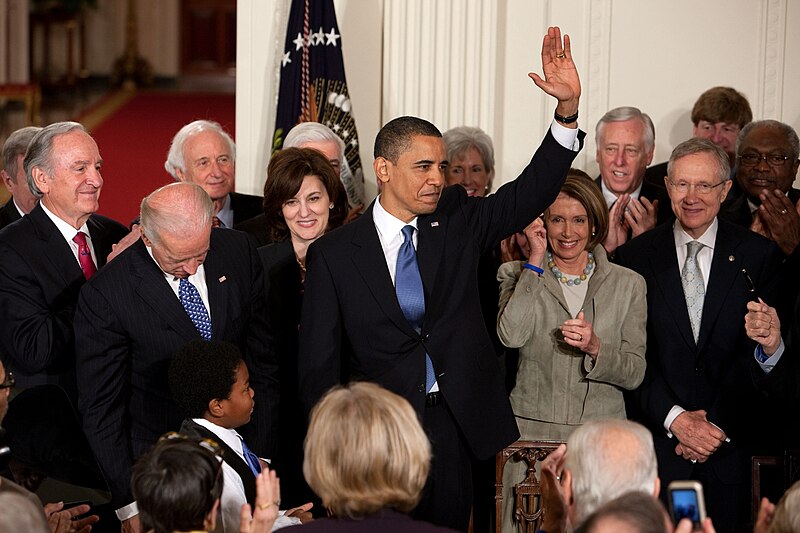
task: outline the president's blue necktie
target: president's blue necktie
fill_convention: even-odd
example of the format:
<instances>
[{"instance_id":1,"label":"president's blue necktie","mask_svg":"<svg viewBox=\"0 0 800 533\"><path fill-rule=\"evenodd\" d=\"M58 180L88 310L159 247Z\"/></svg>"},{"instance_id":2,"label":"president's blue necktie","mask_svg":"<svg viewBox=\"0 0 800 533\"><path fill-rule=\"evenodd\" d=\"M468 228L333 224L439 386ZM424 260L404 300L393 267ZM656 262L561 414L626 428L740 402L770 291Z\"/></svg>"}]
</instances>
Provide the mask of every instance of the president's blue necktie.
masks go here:
<instances>
[{"instance_id":1,"label":"president's blue necktie","mask_svg":"<svg viewBox=\"0 0 800 533\"><path fill-rule=\"evenodd\" d=\"M240 438L244 457L248 465L255 476L257 476L262 470L260 462L257 457L249 448L241 437Z\"/></svg>"},{"instance_id":2,"label":"president's blue necktie","mask_svg":"<svg viewBox=\"0 0 800 533\"><path fill-rule=\"evenodd\" d=\"M197 289L188 279L182 278L179 282L179 298L181 303L192 322L204 340L211 340L212 334L212 329L210 317Z\"/></svg>"},{"instance_id":3,"label":"president's blue necktie","mask_svg":"<svg viewBox=\"0 0 800 533\"><path fill-rule=\"evenodd\" d=\"M398 301L405 317L415 330L420 334L425 314L425 303L423 287L418 265L416 252L413 243L413 235L415 228L409 224L401 229L404 241L399 250L396 268L395 284ZM430 391L435 382L435 375L431 359L426 352L426 392Z\"/></svg>"}]
</instances>

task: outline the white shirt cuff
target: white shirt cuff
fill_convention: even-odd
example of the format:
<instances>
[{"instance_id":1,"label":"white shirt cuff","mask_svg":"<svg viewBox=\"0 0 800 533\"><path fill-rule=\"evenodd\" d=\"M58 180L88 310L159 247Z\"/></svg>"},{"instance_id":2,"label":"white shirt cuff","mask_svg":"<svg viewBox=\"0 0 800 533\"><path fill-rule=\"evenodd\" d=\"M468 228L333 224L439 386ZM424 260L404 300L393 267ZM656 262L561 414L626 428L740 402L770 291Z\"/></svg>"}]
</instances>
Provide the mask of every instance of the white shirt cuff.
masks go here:
<instances>
[{"instance_id":1,"label":"white shirt cuff","mask_svg":"<svg viewBox=\"0 0 800 533\"><path fill-rule=\"evenodd\" d=\"M669 412L664 422L664 427L669 438L674 437L670 430L671 425L677 417L685 411L685 409L677 405L674 405Z\"/></svg>"},{"instance_id":2,"label":"white shirt cuff","mask_svg":"<svg viewBox=\"0 0 800 533\"><path fill-rule=\"evenodd\" d=\"M139 514L137 503L134 500L134 502L115 511L117 517L121 522L129 519Z\"/></svg>"},{"instance_id":3,"label":"white shirt cuff","mask_svg":"<svg viewBox=\"0 0 800 533\"><path fill-rule=\"evenodd\" d=\"M757 356L754 351L754 357L764 373L766 374L770 373L776 364L778 363L784 352L785 348L784 342L782 338L781 338L779 347L774 354L767 358L764 362L760 362ZM756 347L756 352L758 349Z\"/></svg>"},{"instance_id":4,"label":"white shirt cuff","mask_svg":"<svg viewBox=\"0 0 800 533\"><path fill-rule=\"evenodd\" d=\"M302 523L300 519L296 517L285 516L285 511L279 511L279 515L273 525L271 531L275 531L282 528L289 526L297 525L301 525Z\"/></svg>"},{"instance_id":5,"label":"white shirt cuff","mask_svg":"<svg viewBox=\"0 0 800 533\"><path fill-rule=\"evenodd\" d=\"M557 121L553 120L550 130L554 138L559 144L568 149L575 151L580 151L580 142L578 139L578 128L568 128L558 123Z\"/></svg>"}]
</instances>

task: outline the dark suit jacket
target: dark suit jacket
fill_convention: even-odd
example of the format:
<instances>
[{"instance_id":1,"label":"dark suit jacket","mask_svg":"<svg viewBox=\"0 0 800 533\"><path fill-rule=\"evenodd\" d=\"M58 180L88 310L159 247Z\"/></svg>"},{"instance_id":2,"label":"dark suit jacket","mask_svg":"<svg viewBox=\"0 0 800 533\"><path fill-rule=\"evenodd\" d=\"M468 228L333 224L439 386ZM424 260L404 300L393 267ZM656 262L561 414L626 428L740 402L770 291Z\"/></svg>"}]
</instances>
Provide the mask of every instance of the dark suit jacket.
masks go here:
<instances>
[{"instance_id":1,"label":"dark suit jacket","mask_svg":"<svg viewBox=\"0 0 800 533\"><path fill-rule=\"evenodd\" d=\"M267 227L266 218L262 211L262 213L250 219L235 225L234 229L241 231L249 235L255 246L260 247L265 246L273 242L270 230Z\"/></svg>"},{"instance_id":2,"label":"dark suit jacket","mask_svg":"<svg viewBox=\"0 0 800 533\"><path fill-rule=\"evenodd\" d=\"M209 439L215 442L222 449L223 455L223 459L240 477L242 481L247 501L253 509L255 500L256 490L255 477L246 461L241 457L214 433L205 427L198 424L190 419L185 419L181 425L180 432L187 436L199 439Z\"/></svg>"},{"instance_id":3,"label":"dark suit jacket","mask_svg":"<svg viewBox=\"0 0 800 533\"><path fill-rule=\"evenodd\" d=\"M656 226L671 220L675 218L672 210L670 200L665 186L663 182L663 175L660 181L651 180L645 175L642 185L640 196L645 198L649 201L658 200L657 217ZM602 177L598 176L594 181L600 188Z\"/></svg>"},{"instance_id":4,"label":"dark suit jacket","mask_svg":"<svg viewBox=\"0 0 800 533\"><path fill-rule=\"evenodd\" d=\"M9 198L7 202L0 210L0 229L1 229L15 221L20 219L21 217L13 201L13 198Z\"/></svg>"},{"instance_id":5,"label":"dark suit jacket","mask_svg":"<svg viewBox=\"0 0 800 533\"><path fill-rule=\"evenodd\" d=\"M468 198L463 187L445 187L434 213L418 217L418 262L425 293L426 311L421 334L416 333L400 309L374 223L371 205L364 216L321 237L309 247L307 259L306 297L302 312L299 359L300 392L307 409L331 386L350 379L372 381L406 398L422 418L425 401L425 353L430 354L443 396L475 457L485 459L519 437L492 343L485 327L479 300L477 270L479 256L508 235L523 228L556 198L571 163L577 153L559 145L549 132L522 175L487 198Z\"/></svg>"},{"instance_id":6,"label":"dark suit jacket","mask_svg":"<svg viewBox=\"0 0 800 533\"><path fill-rule=\"evenodd\" d=\"M242 193L230 192L231 204L231 209L233 210L234 218L233 222L235 226L240 223L263 213L263 198L259 196L243 194Z\"/></svg>"},{"instance_id":7,"label":"dark suit jacket","mask_svg":"<svg viewBox=\"0 0 800 533\"><path fill-rule=\"evenodd\" d=\"M744 319L750 292L741 270L745 267L761 296L769 302L774 294L782 256L773 242L720 219L705 299L698 343L694 342L680 278L672 225L662 225L619 248L616 255L618 263L640 273L647 282L648 319L647 336L647 369L644 381L635 394L645 423L652 431L663 480L689 479L694 465L673 453L677 440L667 438L663 423L674 404L689 410L707 410L707 419L722 428L731 440L710 456L708 463L719 479L726 483L745 481L750 453L769 441L770 428L765 422L775 410L769 392L770 384L778 375L763 373L753 357L755 344L747 339L744 330Z\"/></svg>"},{"instance_id":8,"label":"dark suit jacket","mask_svg":"<svg viewBox=\"0 0 800 533\"><path fill-rule=\"evenodd\" d=\"M753 219L749 204L747 200L747 195L738 187L734 187L726 200L721 207L719 217L742 227L749 228L752 223ZM788 193L788 199L795 205L800 198L800 189L791 188Z\"/></svg>"},{"instance_id":9,"label":"dark suit jacket","mask_svg":"<svg viewBox=\"0 0 800 533\"><path fill-rule=\"evenodd\" d=\"M81 292L75 322L78 380L83 384L79 396L79 408L83 416L84 430L107 478L117 507L130 503L128 481L131 464L166 431L179 429L183 417L168 391L167 372L172 356L184 343L201 337L160 270L140 239L88 282ZM263 270L255 250L244 235L233 230L216 229L211 232L210 248L204 263L212 325L212 339L232 342L241 349L250 372L250 382L255 392L255 409L250 423L240 431L256 454L263 457L271 456L275 436L272 428L278 401L277 367L272 348L272 340L264 304Z\"/></svg>"},{"instance_id":10,"label":"dark suit jacket","mask_svg":"<svg viewBox=\"0 0 800 533\"><path fill-rule=\"evenodd\" d=\"M387 533L452 533L456 530L433 525L427 522L414 520L409 516L389 509L383 509L377 513L363 518L354 519L342 518L328 518L318 519L306 524L284 528L287 532L292 527L301 529L297 531L312 533L316 532L335 533L372 533L376 532Z\"/></svg>"},{"instance_id":11,"label":"dark suit jacket","mask_svg":"<svg viewBox=\"0 0 800 533\"><path fill-rule=\"evenodd\" d=\"M316 498L304 480L302 469L303 459L303 444L306 428L306 419L298 391L298 332L303 294L300 269L290 240L269 244L258 249L264 267L267 310L272 319L275 347L279 362L280 402L278 429L279 438L273 464L281 480L281 496L286 508L295 507Z\"/></svg>"},{"instance_id":12,"label":"dark suit jacket","mask_svg":"<svg viewBox=\"0 0 800 533\"><path fill-rule=\"evenodd\" d=\"M74 400L76 394L74 369L75 365L73 318L80 288L85 284L84 275L69 245L39 204L29 214L0 232L0 341L9 369L14 372L20 385L25 386L52 383L63 386ZM126 228L115 221L99 215L91 215L87 223L98 266L103 266L112 246L127 234Z\"/></svg>"}]
</instances>

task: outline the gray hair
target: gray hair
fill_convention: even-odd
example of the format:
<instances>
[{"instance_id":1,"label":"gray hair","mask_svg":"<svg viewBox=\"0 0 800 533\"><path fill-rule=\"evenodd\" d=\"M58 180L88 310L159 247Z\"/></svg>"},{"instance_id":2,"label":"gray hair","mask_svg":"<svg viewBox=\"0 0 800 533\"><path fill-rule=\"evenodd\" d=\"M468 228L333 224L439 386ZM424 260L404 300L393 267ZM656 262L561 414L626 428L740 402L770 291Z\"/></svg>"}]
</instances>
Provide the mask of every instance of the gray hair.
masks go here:
<instances>
[{"instance_id":1,"label":"gray hair","mask_svg":"<svg viewBox=\"0 0 800 533\"><path fill-rule=\"evenodd\" d=\"M81 131L88 134L84 126L80 123L68 121L52 123L43 128L37 133L33 137L28 146L23 163L24 168L28 185L33 195L37 198L42 198L43 194L34 181L32 171L35 168L39 168L49 175L53 175L53 165L52 154L54 141L56 137L75 131Z\"/></svg>"},{"instance_id":2,"label":"gray hair","mask_svg":"<svg viewBox=\"0 0 800 533\"><path fill-rule=\"evenodd\" d=\"M740 156L740 147L745 137L755 129L764 128L772 128L777 130L786 138L790 145L791 153L789 154L794 161L800 158L800 140L796 131L789 125L776 120L767 119L758 121L750 122L741 129L737 138L736 149L736 154Z\"/></svg>"},{"instance_id":3,"label":"gray hair","mask_svg":"<svg viewBox=\"0 0 800 533\"><path fill-rule=\"evenodd\" d=\"M198 185L188 182L179 182L166 185L151 193L142 200L140 212L140 222L143 233L150 241L157 245L162 242L162 235L169 234L173 236L184 235L195 235L200 231L206 228L210 228L214 210L213 202L206 192Z\"/></svg>"},{"instance_id":4,"label":"gray hair","mask_svg":"<svg viewBox=\"0 0 800 533\"><path fill-rule=\"evenodd\" d=\"M447 131L443 134L446 150L446 156L448 161L452 162L454 158L467 152L469 149L474 147L480 155L489 179L489 189L487 193L491 191L491 187L494 175L495 165L493 144L492 139L481 129L476 127L462 126L458 126Z\"/></svg>"},{"instance_id":5,"label":"gray hair","mask_svg":"<svg viewBox=\"0 0 800 533\"><path fill-rule=\"evenodd\" d=\"M196 120L182 127L173 138L167 155L167 159L164 164L166 171L177 180L178 178L177 171L186 172L186 166L184 156L184 147L186 142L191 138L205 131L213 131L220 135L229 146L231 161L235 163L235 143L228 133L217 122L206 120Z\"/></svg>"},{"instance_id":6,"label":"gray hair","mask_svg":"<svg viewBox=\"0 0 800 533\"><path fill-rule=\"evenodd\" d=\"M10 177L12 181L16 184L17 172L18 172L17 159L18 155L25 155L27 149L33 138L43 128L31 126L27 126L19 129L11 133L4 143L2 150L2 160L3 168Z\"/></svg>"},{"instance_id":7,"label":"gray hair","mask_svg":"<svg viewBox=\"0 0 800 533\"><path fill-rule=\"evenodd\" d=\"M640 424L626 420L610 419L589 422L577 428L568 439L566 461L566 467L572 472L572 485L575 504L575 515L576 523L580 523L601 505L630 491L639 491L653 494L657 475L657 462L651 432Z\"/></svg>"},{"instance_id":8,"label":"gray hair","mask_svg":"<svg viewBox=\"0 0 800 533\"><path fill-rule=\"evenodd\" d=\"M655 142L655 131L653 123L650 117L639 109L631 106L622 106L610 110L599 120L596 126L596 138L599 144L602 142L605 125L612 122L623 122L631 120L639 120L643 126L643 135L642 140L646 150L649 151L654 148Z\"/></svg>"},{"instance_id":9,"label":"gray hair","mask_svg":"<svg viewBox=\"0 0 800 533\"><path fill-rule=\"evenodd\" d=\"M678 160L691 155L706 153L710 154L715 160L717 168L717 174L721 181L729 180L731 171L729 157L720 147L709 140L704 138L692 138L681 143L674 148L669 159L667 167L667 174L671 179L673 170L674 163Z\"/></svg>"},{"instance_id":10,"label":"gray hair","mask_svg":"<svg viewBox=\"0 0 800 533\"><path fill-rule=\"evenodd\" d=\"M334 142L339 147L340 155L339 159L341 163L345 158L345 150L346 146L344 142L338 135L325 125L317 122L304 122L294 126L287 134L283 144L283 148L300 148L310 142Z\"/></svg>"}]
</instances>

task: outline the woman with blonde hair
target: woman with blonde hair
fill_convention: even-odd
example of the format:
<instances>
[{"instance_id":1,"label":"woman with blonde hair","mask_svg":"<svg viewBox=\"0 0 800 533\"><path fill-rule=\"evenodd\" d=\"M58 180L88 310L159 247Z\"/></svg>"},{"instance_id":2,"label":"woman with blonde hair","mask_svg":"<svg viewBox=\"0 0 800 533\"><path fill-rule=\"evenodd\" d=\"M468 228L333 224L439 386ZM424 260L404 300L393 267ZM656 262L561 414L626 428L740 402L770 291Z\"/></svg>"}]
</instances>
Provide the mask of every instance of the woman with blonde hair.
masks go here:
<instances>
[{"instance_id":1,"label":"woman with blonde hair","mask_svg":"<svg viewBox=\"0 0 800 533\"><path fill-rule=\"evenodd\" d=\"M321 499L331 516L300 526L305 533L318 531L333 532L444 533L452 530L412 519L408 514L418 503L429 472L431 453L430 444L411 405L402 397L371 383L359 382L330 390L313 409L304 448L305 452L303 470L307 483Z\"/></svg>"}]
</instances>

